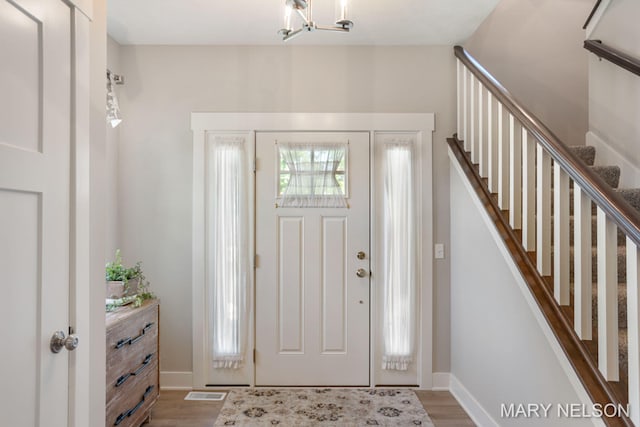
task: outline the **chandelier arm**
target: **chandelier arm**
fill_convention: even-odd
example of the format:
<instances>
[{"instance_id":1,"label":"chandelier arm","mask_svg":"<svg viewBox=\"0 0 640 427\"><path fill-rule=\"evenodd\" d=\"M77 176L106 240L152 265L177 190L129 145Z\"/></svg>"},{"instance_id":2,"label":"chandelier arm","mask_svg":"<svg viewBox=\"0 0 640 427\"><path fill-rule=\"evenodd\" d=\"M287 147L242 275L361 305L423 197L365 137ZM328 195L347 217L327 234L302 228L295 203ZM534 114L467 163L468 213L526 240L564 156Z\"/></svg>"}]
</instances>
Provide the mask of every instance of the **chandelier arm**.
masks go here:
<instances>
[{"instance_id":1,"label":"chandelier arm","mask_svg":"<svg viewBox=\"0 0 640 427\"><path fill-rule=\"evenodd\" d=\"M307 20L307 16L302 10L298 9L295 9L295 10L302 19L307 25L311 25L311 22L308 18Z\"/></svg>"},{"instance_id":2,"label":"chandelier arm","mask_svg":"<svg viewBox=\"0 0 640 427\"><path fill-rule=\"evenodd\" d=\"M348 28L338 27L318 26L314 27L318 30L325 31L344 32L349 32L349 30Z\"/></svg>"},{"instance_id":3,"label":"chandelier arm","mask_svg":"<svg viewBox=\"0 0 640 427\"><path fill-rule=\"evenodd\" d=\"M288 32L287 34L283 36L283 41L285 41L285 42L294 38L301 34L303 30L303 28L296 29L298 30Z\"/></svg>"}]
</instances>

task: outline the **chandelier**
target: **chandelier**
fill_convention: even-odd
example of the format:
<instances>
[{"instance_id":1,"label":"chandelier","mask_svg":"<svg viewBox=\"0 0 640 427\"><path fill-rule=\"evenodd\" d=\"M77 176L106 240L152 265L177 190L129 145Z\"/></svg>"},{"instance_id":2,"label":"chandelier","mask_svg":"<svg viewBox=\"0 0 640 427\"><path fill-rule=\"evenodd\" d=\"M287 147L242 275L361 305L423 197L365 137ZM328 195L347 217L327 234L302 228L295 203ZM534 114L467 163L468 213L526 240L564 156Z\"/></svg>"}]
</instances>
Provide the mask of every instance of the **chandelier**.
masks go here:
<instances>
[{"instance_id":1,"label":"chandelier","mask_svg":"<svg viewBox=\"0 0 640 427\"><path fill-rule=\"evenodd\" d=\"M353 27L353 22L347 18L347 0L337 0L338 5L337 20L333 26L322 26L313 21L312 12L312 0L285 0L284 27L277 32L282 37L283 41L289 40L299 35L304 32L312 32L316 30L326 31L349 32ZM302 19L302 23L300 28L294 30L291 21L294 13Z\"/></svg>"}]
</instances>

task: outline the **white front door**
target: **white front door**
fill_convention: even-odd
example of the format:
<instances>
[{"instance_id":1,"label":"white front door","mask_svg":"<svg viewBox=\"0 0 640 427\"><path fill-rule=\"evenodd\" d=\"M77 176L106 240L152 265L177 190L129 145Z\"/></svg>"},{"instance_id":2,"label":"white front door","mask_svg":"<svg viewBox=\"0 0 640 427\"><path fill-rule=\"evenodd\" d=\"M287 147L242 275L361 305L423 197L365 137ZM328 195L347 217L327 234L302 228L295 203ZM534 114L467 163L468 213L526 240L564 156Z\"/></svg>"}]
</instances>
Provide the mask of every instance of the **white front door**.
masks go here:
<instances>
[{"instance_id":1,"label":"white front door","mask_svg":"<svg viewBox=\"0 0 640 427\"><path fill-rule=\"evenodd\" d=\"M369 384L369 357L370 279L369 238L370 234L369 149L369 132L326 133L316 132L256 132L256 255L256 385L312 385L365 386ZM278 205L278 192L292 176L278 174L287 167L280 160L280 148L288 143L303 144L307 148L313 144L344 144L346 157L338 179L347 196L346 207L285 207Z\"/></svg>"},{"instance_id":2,"label":"white front door","mask_svg":"<svg viewBox=\"0 0 640 427\"><path fill-rule=\"evenodd\" d=\"M62 427L68 425L69 399L69 355L66 349L55 355L49 348L53 333L59 330L68 333L69 315L70 164L71 114L71 11L69 5L60 0L9 0L0 2L0 90L2 97L0 104L0 264L3 303L0 312L0 335L5 346L0 367L2 390L0 401L0 426L17 426Z\"/></svg>"}]
</instances>

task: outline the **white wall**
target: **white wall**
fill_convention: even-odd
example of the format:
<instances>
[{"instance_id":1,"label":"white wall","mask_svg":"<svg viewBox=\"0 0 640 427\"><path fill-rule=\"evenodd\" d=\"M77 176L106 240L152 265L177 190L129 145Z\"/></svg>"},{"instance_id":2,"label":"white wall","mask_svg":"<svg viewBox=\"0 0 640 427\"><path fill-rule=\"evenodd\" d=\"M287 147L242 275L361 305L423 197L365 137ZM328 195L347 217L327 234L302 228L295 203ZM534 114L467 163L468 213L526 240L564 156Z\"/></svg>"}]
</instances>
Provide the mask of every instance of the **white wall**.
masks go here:
<instances>
[{"instance_id":1,"label":"white wall","mask_svg":"<svg viewBox=\"0 0 640 427\"><path fill-rule=\"evenodd\" d=\"M638 175L637 171L640 167L640 77L604 60L600 61L595 55L589 53L589 131L607 144L614 154L630 164L622 170L622 184L631 183L637 185L640 180L640 176L630 177L630 173ZM640 15L640 3L636 0L616 0L611 3L590 37L640 59L640 28L637 22ZM604 152L598 151L604 156Z\"/></svg>"},{"instance_id":2,"label":"white wall","mask_svg":"<svg viewBox=\"0 0 640 427\"><path fill-rule=\"evenodd\" d=\"M478 197L464 184L466 178L452 166L450 183L451 191L451 373L486 412L479 411L472 406L465 408L473 414L487 415L500 426L579 425L592 425L586 420L557 419L557 404L583 403L551 346L514 276L483 218L488 218L486 211L480 210L474 202ZM501 418L501 403L536 403L553 404L553 416L548 419ZM483 425L491 425L487 417Z\"/></svg>"},{"instance_id":3,"label":"white wall","mask_svg":"<svg viewBox=\"0 0 640 427\"><path fill-rule=\"evenodd\" d=\"M119 189L121 244L127 263L142 260L153 289L161 298L161 371L191 372L191 264L192 137L190 130L190 113L194 111L230 112L382 112L397 113L436 112L436 131L434 135L435 241L449 244L449 190L445 138L455 132L455 64L451 46L425 47L303 47L281 46L269 47L121 46L121 71L127 82L121 93L121 104L124 120L120 127L119 173L121 178ZM435 322L434 371L449 371L449 260L436 260L434 273Z\"/></svg>"},{"instance_id":4,"label":"white wall","mask_svg":"<svg viewBox=\"0 0 640 427\"><path fill-rule=\"evenodd\" d=\"M105 164L106 180L106 189L105 206L107 210L106 217L106 254L108 260L112 260L116 251L119 247L119 223L118 200L118 179L119 175L118 162L118 155L120 140L120 134L119 127L113 128L107 124L106 129ZM107 68L116 74L120 74L120 45L111 38L107 36ZM122 86L115 86L116 96L120 96Z\"/></svg>"},{"instance_id":5,"label":"white wall","mask_svg":"<svg viewBox=\"0 0 640 427\"><path fill-rule=\"evenodd\" d=\"M587 53L582 46L584 35L582 27L594 4L594 0L539 0L535 1L503 0L463 46L514 95L528 109L537 116L564 142L570 145L584 145L588 119L587 80Z\"/></svg>"}]
</instances>

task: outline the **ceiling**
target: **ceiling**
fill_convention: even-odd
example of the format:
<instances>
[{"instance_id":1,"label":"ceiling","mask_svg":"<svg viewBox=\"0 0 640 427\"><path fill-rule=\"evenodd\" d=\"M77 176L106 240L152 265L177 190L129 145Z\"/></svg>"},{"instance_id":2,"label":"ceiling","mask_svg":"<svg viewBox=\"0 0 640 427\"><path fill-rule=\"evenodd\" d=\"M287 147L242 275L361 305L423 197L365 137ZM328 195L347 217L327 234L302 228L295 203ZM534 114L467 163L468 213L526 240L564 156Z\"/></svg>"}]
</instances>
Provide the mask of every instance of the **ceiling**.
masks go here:
<instances>
[{"instance_id":1,"label":"ceiling","mask_svg":"<svg viewBox=\"0 0 640 427\"><path fill-rule=\"evenodd\" d=\"M283 25L284 0L108 0L108 34L121 44L194 45L278 45L284 44L276 33ZM286 44L341 45L449 45L465 41L493 9L500 0L349 0L349 17L356 24L350 34L323 32L308 33L291 40ZM329 25L334 22L335 0L313 0L313 18L319 25ZM299 19L293 19L294 28L299 27Z\"/></svg>"}]
</instances>

